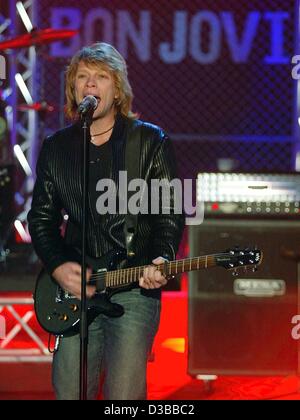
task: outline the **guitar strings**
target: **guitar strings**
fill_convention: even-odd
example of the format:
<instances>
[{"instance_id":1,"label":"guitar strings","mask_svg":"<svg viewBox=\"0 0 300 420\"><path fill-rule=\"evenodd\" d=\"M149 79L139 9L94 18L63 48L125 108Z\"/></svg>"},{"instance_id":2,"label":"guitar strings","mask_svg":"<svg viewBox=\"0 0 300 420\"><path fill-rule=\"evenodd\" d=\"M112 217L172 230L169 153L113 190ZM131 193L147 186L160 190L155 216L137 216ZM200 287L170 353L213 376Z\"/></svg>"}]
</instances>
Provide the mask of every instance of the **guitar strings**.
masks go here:
<instances>
[{"instance_id":1,"label":"guitar strings","mask_svg":"<svg viewBox=\"0 0 300 420\"><path fill-rule=\"evenodd\" d=\"M96 273L91 275L91 278L95 278L99 276L99 277L103 276L105 277L107 273L113 273L116 271L122 272L120 271L126 272L127 269L128 271L139 270L144 269L149 266L145 265L145 266L129 267L124 269L114 270L108 272L100 273ZM201 259L205 261L206 259L206 257L202 257L198 258L199 257L194 257L190 259L189 258L187 259L177 260L168 262L168 264L173 265L179 264L185 261L188 265L187 260L197 261L198 259L201 260ZM207 256L207 260L210 257L215 257L216 255L216 254L211 256ZM224 257L224 253L219 255L223 255Z\"/></svg>"},{"instance_id":2,"label":"guitar strings","mask_svg":"<svg viewBox=\"0 0 300 420\"><path fill-rule=\"evenodd\" d=\"M186 259L176 260L168 262L168 264L172 265L176 265L177 263L177 266L181 263L187 264L200 261L199 262L208 260L209 258L213 258L215 259L219 257L233 257L235 256L231 254L222 253L218 254L215 254L204 256L188 258ZM131 267L123 269L115 270L108 272L96 273L91 275L91 279L96 280L94 279L99 279L103 280L106 278L107 274L117 272L115 271L123 272L122 274L126 275L127 273L131 273L128 275L133 275L133 270L137 271L145 268L148 266L139 266L137 267ZM243 255L239 256L243 258Z\"/></svg>"}]
</instances>

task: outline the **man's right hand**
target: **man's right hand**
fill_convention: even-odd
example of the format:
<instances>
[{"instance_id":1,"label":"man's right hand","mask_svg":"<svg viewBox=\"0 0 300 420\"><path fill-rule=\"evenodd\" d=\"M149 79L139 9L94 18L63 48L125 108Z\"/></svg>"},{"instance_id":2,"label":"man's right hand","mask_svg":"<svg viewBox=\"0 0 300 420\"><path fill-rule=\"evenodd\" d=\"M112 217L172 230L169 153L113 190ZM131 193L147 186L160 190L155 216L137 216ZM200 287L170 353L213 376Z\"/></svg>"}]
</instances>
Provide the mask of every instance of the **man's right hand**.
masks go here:
<instances>
[{"instance_id":1,"label":"man's right hand","mask_svg":"<svg viewBox=\"0 0 300 420\"><path fill-rule=\"evenodd\" d=\"M81 299L81 267L78 263L74 262L68 262L63 264L56 268L52 274L54 278L64 290L74 295L77 299ZM95 294L96 290L96 286L87 286L86 294L87 292L87 298L91 298ZM88 268L86 278L89 283L91 275L92 274L92 270Z\"/></svg>"}]
</instances>

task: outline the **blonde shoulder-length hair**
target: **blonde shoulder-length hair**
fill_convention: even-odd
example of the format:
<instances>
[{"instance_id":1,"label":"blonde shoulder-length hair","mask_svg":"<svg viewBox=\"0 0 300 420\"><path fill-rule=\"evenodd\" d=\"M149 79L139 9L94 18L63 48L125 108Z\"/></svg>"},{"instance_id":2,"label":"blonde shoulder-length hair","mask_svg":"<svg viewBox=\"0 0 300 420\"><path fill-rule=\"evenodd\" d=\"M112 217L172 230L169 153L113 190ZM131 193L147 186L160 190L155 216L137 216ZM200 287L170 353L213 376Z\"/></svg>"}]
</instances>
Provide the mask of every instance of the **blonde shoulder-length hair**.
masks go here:
<instances>
[{"instance_id":1,"label":"blonde shoulder-length hair","mask_svg":"<svg viewBox=\"0 0 300 420\"><path fill-rule=\"evenodd\" d=\"M67 101L66 108L66 113L69 118L75 119L77 115L77 108L78 106L75 99L75 92L74 88L76 75L79 63L83 62L88 65L96 66L100 68L104 68L112 73L117 93L116 105L116 110L126 117L133 119L138 118L137 114L133 113L131 109L132 105L133 97L132 89L129 82L126 63L121 54L110 44L101 42L83 48L74 55L66 71L66 97Z\"/></svg>"}]
</instances>

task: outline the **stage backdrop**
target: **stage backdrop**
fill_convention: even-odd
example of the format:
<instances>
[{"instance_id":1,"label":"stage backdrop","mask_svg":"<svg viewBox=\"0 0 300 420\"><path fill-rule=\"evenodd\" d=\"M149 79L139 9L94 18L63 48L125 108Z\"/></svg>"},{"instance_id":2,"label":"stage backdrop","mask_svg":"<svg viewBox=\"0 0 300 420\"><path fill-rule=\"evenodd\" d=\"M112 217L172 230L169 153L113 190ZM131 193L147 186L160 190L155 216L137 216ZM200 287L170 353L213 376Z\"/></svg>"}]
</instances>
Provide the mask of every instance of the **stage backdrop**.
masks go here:
<instances>
[{"instance_id":1,"label":"stage backdrop","mask_svg":"<svg viewBox=\"0 0 300 420\"><path fill-rule=\"evenodd\" d=\"M78 29L80 34L69 41L54 43L39 51L40 99L45 99L56 107L56 112L46 118L46 134L65 124L62 111L64 100L64 69L71 56L81 47L97 41L104 41L114 44L128 61L130 78L135 95L134 110L139 112L142 118L158 124L168 131L176 142L175 146L179 159L180 172L182 176L193 177L201 170L217 170L221 158L232 158L233 170L291 170L295 136L294 130L296 98L296 84L291 75L292 68L291 59L295 53L297 18L296 0L214 0L194 0L149 2L145 0L102 0L71 1L59 0L40 0L38 4L39 28L48 27Z\"/></svg>"}]
</instances>

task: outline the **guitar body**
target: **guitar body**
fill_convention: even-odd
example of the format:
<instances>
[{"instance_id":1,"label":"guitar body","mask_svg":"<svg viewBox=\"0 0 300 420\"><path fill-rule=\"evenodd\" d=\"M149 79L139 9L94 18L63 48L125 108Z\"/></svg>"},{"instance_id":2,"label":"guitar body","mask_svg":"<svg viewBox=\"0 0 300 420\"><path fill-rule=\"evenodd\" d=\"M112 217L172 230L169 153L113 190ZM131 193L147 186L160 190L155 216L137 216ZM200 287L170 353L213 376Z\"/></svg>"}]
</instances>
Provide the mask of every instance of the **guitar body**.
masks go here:
<instances>
[{"instance_id":1,"label":"guitar body","mask_svg":"<svg viewBox=\"0 0 300 420\"><path fill-rule=\"evenodd\" d=\"M72 336L79 333L81 310L81 302L63 290L53 278L43 269L38 277L34 295L34 303L37 319L41 326L48 332L55 335L66 336ZM122 306L111 302L110 299L113 294L129 288L127 287L118 288L107 288L103 287L103 290L99 290L92 298L87 300L87 309L88 325L100 314L104 314L110 317L119 317L123 315L124 311ZM93 271L93 275L99 275L101 278L101 273L105 273L116 269L126 262L125 252L120 251L112 252L98 259L87 257L87 264ZM77 252L73 252L70 261L80 262L80 256Z\"/></svg>"}]
</instances>

